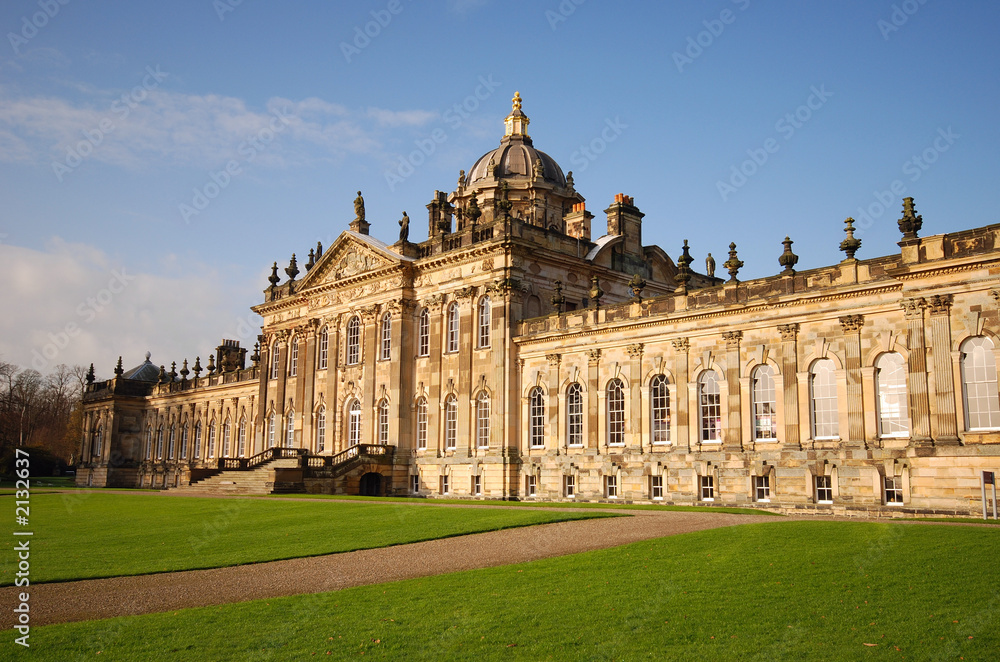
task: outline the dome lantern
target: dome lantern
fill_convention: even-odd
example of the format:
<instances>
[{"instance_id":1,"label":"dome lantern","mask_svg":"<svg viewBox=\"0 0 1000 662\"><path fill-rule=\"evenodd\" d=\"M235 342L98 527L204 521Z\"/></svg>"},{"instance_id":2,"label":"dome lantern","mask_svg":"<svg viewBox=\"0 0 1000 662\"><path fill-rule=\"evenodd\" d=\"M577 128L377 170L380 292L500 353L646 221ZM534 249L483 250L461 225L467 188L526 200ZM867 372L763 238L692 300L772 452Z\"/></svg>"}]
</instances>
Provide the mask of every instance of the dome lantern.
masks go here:
<instances>
[{"instance_id":1,"label":"dome lantern","mask_svg":"<svg viewBox=\"0 0 1000 662\"><path fill-rule=\"evenodd\" d=\"M527 126L530 122L529 118L525 115L521 109L522 100L517 90L512 100L512 112L505 120L505 137L520 136L529 137L526 131Z\"/></svg>"}]
</instances>

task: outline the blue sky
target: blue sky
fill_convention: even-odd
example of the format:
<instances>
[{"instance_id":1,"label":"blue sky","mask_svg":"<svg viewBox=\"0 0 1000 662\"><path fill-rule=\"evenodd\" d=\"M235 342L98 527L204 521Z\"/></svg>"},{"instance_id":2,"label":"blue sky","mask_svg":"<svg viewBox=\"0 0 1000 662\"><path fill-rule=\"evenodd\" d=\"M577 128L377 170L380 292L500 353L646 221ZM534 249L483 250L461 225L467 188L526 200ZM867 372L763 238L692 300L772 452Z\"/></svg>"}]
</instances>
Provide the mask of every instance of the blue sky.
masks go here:
<instances>
[{"instance_id":1,"label":"blue sky","mask_svg":"<svg viewBox=\"0 0 1000 662\"><path fill-rule=\"evenodd\" d=\"M996 223L992 202L998 171L998 84L1000 4L989 2L847 0L835 3L716 0L702 3L601 1L381 0L349 3L177 0L168 3L7 0L0 8L0 226L0 359L47 372L56 363L95 363L98 375L109 376L119 353L134 366L148 349L159 364L207 355L223 336L252 344L260 321L251 315L274 260L283 268L294 251L301 263L318 240L328 246L351 221L355 191L364 191L373 235L393 242L404 209L414 220L411 240L425 237L425 209L435 190L453 190L460 170L497 145L514 90L520 90L535 145L571 171L595 218L595 237L615 193L626 192L645 213L644 238L675 256L686 238L700 266L707 251L723 263L730 240L737 242L745 279L775 274L783 236L791 235L801 270L837 262L845 217L859 218L862 258L895 252L902 195L914 195L927 235Z\"/></svg>"}]
</instances>

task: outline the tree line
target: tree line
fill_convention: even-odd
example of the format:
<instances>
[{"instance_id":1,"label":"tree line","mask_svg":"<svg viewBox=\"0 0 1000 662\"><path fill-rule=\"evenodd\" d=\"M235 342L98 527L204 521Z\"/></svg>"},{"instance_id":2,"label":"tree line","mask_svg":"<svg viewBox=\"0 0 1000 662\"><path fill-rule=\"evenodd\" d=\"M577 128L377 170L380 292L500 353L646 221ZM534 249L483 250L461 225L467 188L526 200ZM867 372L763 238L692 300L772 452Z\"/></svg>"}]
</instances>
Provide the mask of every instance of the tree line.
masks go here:
<instances>
[{"instance_id":1,"label":"tree line","mask_svg":"<svg viewBox=\"0 0 1000 662\"><path fill-rule=\"evenodd\" d=\"M56 365L50 374L44 375L33 369L22 369L17 365L0 361L0 473L8 474L13 462L14 448L21 447L36 449L33 453L32 475L51 474L53 469L72 464L75 459L82 431L82 398L86 381L87 369L82 366Z\"/></svg>"}]
</instances>

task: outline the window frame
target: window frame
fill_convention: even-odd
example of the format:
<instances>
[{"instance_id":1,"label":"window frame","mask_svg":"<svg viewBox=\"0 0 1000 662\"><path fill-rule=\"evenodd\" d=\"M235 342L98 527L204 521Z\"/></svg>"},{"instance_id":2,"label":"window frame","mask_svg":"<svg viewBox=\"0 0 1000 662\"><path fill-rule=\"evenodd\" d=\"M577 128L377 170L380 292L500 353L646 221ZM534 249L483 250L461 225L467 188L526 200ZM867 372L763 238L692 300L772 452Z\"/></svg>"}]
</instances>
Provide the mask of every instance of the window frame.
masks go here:
<instances>
[{"instance_id":1,"label":"window frame","mask_svg":"<svg viewBox=\"0 0 1000 662\"><path fill-rule=\"evenodd\" d=\"M294 436L295 414L294 409L290 409L287 415L286 421L285 440L284 439L285 448L294 448Z\"/></svg>"},{"instance_id":2,"label":"window frame","mask_svg":"<svg viewBox=\"0 0 1000 662\"><path fill-rule=\"evenodd\" d=\"M353 447L359 445L361 441L361 403L357 398L353 398L348 406L348 447Z\"/></svg>"},{"instance_id":3,"label":"window frame","mask_svg":"<svg viewBox=\"0 0 1000 662\"><path fill-rule=\"evenodd\" d=\"M317 370L324 370L328 369L329 347L329 327L325 325L320 331L319 336L319 343L317 361Z\"/></svg>"},{"instance_id":4,"label":"window frame","mask_svg":"<svg viewBox=\"0 0 1000 662\"><path fill-rule=\"evenodd\" d=\"M427 450L428 426L428 406L426 398L422 396L417 400L416 411L417 434L416 445L417 450Z\"/></svg>"},{"instance_id":5,"label":"window frame","mask_svg":"<svg viewBox=\"0 0 1000 662\"><path fill-rule=\"evenodd\" d=\"M604 495L606 499L616 499L619 497L618 492L618 483L616 474L604 475Z\"/></svg>"},{"instance_id":6,"label":"window frame","mask_svg":"<svg viewBox=\"0 0 1000 662\"><path fill-rule=\"evenodd\" d=\"M536 386L529 392L528 413L529 422L528 435L529 447L533 449L545 448L545 410L544 393L541 387Z\"/></svg>"},{"instance_id":7,"label":"window frame","mask_svg":"<svg viewBox=\"0 0 1000 662\"><path fill-rule=\"evenodd\" d=\"M883 499L884 505L891 506L904 506L904 496L902 476L883 476Z\"/></svg>"},{"instance_id":8,"label":"window frame","mask_svg":"<svg viewBox=\"0 0 1000 662\"><path fill-rule=\"evenodd\" d=\"M216 421L213 420L209 426L209 430L207 450L207 459L215 459L216 455L216 439L218 431Z\"/></svg>"},{"instance_id":9,"label":"window frame","mask_svg":"<svg viewBox=\"0 0 1000 662\"><path fill-rule=\"evenodd\" d=\"M236 456L241 458L246 456L246 421L245 417L241 417L237 433L237 451Z\"/></svg>"},{"instance_id":10,"label":"window frame","mask_svg":"<svg viewBox=\"0 0 1000 662\"><path fill-rule=\"evenodd\" d=\"M348 322L346 331L345 352L345 365L358 365L361 361L360 332L361 322L359 316L353 315Z\"/></svg>"},{"instance_id":11,"label":"window frame","mask_svg":"<svg viewBox=\"0 0 1000 662\"><path fill-rule=\"evenodd\" d=\"M276 426L276 414L272 411L268 419L268 448L275 448Z\"/></svg>"},{"instance_id":12,"label":"window frame","mask_svg":"<svg viewBox=\"0 0 1000 662\"><path fill-rule=\"evenodd\" d=\"M231 424L228 419L223 423L222 434L222 450L221 457L226 458L230 457L231 445Z\"/></svg>"},{"instance_id":13,"label":"window frame","mask_svg":"<svg viewBox=\"0 0 1000 662\"><path fill-rule=\"evenodd\" d=\"M583 430L584 418L583 391L582 387L578 382L574 382L567 387L566 395L567 411L567 447L582 447L584 444L584 437Z\"/></svg>"},{"instance_id":14,"label":"window frame","mask_svg":"<svg viewBox=\"0 0 1000 662\"><path fill-rule=\"evenodd\" d=\"M606 418L606 434L605 441L607 446L625 446L626 409L624 384L621 379L615 378L608 381L605 389L606 395L606 404L605 408Z\"/></svg>"},{"instance_id":15,"label":"window frame","mask_svg":"<svg viewBox=\"0 0 1000 662\"><path fill-rule=\"evenodd\" d=\"M457 397L453 394L449 394L445 400L444 408L445 438L445 450L449 450L453 451L457 449L457 420L458 410Z\"/></svg>"},{"instance_id":16,"label":"window frame","mask_svg":"<svg viewBox=\"0 0 1000 662\"><path fill-rule=\"evenodd\" d=\"M269 377L270 380L277 380L280 372L280 347L279 343L276 339L272 344L271 349L271 367Z\"/></svg>"},{"instance_id":17,"label":"window frame","mask_svg":"<svg viewBox=\"0 0 1000 662\"><path fill-rule=\"evenodd\" d=\"M392 317L391 312L385 312L381 318L380 331L380 360L386 361L391 359L391 327Z\"/></svg>"},{"instance_id":18,"label":"window frame","mask_svg":"<svg viewBox=\"0 0 1000 662\"><path fill-rule=\"evenodd\" d=\"M876 394L876 415L879 438L887 439L898 438L909 438L911 434L911 422L909 416L908 386L907 382L908 370L907 363L898 352L884 352L877 357L874 366L875 374L874 378ZM888 370L880 364L889 361L894 363L888 376L895 378L895 382L887 384L882 381ZM894 416L890 413L894 410L899 413ZM895 428L887 432L886 427Z\"/></svg>"},{"instance_id":19,"label":"window frame","mask_svg":"<svg viewBox=\"0 0 1000 662\"><path fill-rule=\"evenodd\" d=\"M836 365L831 358L821 358L813 362L809 370L809 394L810 428L813 440L839 440L839 418L836 370ZM828 379L828 382L818 383L821 378ZM825 375L818 374L821 367ZM826 393L818 392L821 387ZM829 434L835 430L835 434Z\"/></svg>"},{"instance_id":20,"label":"window frame","mask_svg":"<svg viewBox=\"0 0 1000 662\"><path fill-rule=\"evenodd\" d=\"M174 460L174 457L176 449L176 424L172 424L169 429L168 435L167 452L167 460Z\"/></svg>"},{"instance_id":21,"label":"window frame","mask_svg":"<svg viewBox=\"0 0 1000 662\"><path fill-rule=\"evenodd\" d=\"M960 369L964 415L965 431L974 433L1000 430L1000 398L998 398L998 384L995 354L996 349L992 339L987 336L980 335L966 338L960 346ZM977 359L982 359L983 365L969 365ZM972 379L978 371L980 379ZM980 403L986 403L986 409L981 408ZM983 422L984 416L986 425L977 424Z\"/></svg>"},{"instance_id":22,"label":"window frame","mask_svg":"<svg viewBox=\"0 0 1000 662\"><path fill-rule=\"evenodd\" d=\"M664 496L663 485L663 475L650 475L650 495L652 500L663 500Z\"/></svg>"},{"instance_id":23,"label":"window frame","mask_svg":"<svg viewBox=\"0 0 1000 662\"><path fill-rule=\"evenodd\" d=\"M714 475L710 474L699 474L699 501L714 502L715 500L715 486Z\"/></svg>"},{"instance_id":24,"label":"window frame","mask_svg":"<svg viewBox=\"0 0 1000 662\"><path fill-rule=\"evenodd\" d=\"M381 445L388 445L389 431L389 403L387 399L382 399L378 407L378 443Z\"/></svg>"},{"instance_id":25,"label":"window frame","mask_svg":"<svg viewBox=\"0 0 1000 662\"><path fill-rule=\"evenodd\" d=\"M477 306L477 349L487 349L491 347L491 323L492 319L491 302L489 295L485 295L479 299Z\"/></svg>"},{"instance_id":26,"label":"window frame","mask_svg":"<svg viewBox=\"0 0 1000 662\"><path fill-rule=\"evenodd\" d=\"M575 475L571 474L563 474L563 494L564 498L575 498L576 490L576 486Z\"/></svg>"},{"instance_id":27,"label":"window frame","mask_svg":"<svg viewBox=\"0 0 1000 662\"><path fill-rule=\"evenodd\" d=\"M814 478L814 486L816 502L819 504L833 504L833 489L832 476L826 475L816 475ZM824 496L829 497L824 499Z\"/></svg>"},{"instance_id":28,"label":"window frame","mask_svg":"<svg viewBox=\"0 0 1000 662\"><path fill-rule=\"evenodd\" d=\"M670 424L671 424L669 382L665 374L657 374L650 381L649 388L650 410L650 437L652 445L665 445L671 443Z\"/></svg>"},{"instance_id":29,"label":"window frame","mask_svg":"<svg viewBox=\"0 0 1000 662\"><path fill-rule=\"evenodd\" d=\"M769 503L772 489L770 478L770 474L766 474L762 475L753 475L754 502Z\"/></svg>"},{"instance_id":30,"label":"window frame","mask_svg":"<svg viewBox=\"0 0 1000 662\"><path fill-rule=\"evenodd\" d=\"M525 494L527 498L533 498L537 496L537 476L533 473L529 473L526 477L526 489Z\"/></svg>"},{"instance_id":31,"label":"window frame","mask_svg":"<svg viewBox=\"0 0 1000 662\"><path fill-rule=\"evenodd\" d=\"M447 308L446 321L446 353L458 353L460 345L460 313L459 306L457 301L453 301Z\"/></svg>"},{"instance_id":32,"label":"window frame","mask_svg":"<svg viewBox=\"0 0 1000 662\"><path fill-rule=\"evenodd\" d=\"M418 336L417 357L428 357L430 354L430 347L429 343L430 337L430 310L426 307L421 310L418 319Z\"/></svg>"},{"instance_id":33,"label":"window frame","mask_svg":"<svg viewBox=\"0 0 1000 662\"><path fill-rule=\"evenodd\" d=\"M491 402L489 394L484 390L476 397L476 447L480 449L488 449L489 445L491 432L490 428Z\"/></svg>"},{"instance_id":34,"label":"window frame","mask_svg":"<svg viewBox=\"0 0 1000 662\"><path fill-rule=\"evenodd\" d=\"M288 375L291 377L295 377L299 374L297 369L299 358L299 342L297 337L293 337L289 342L289 346Z\"/></svg>"},{"instance_id":35,"label":"window frame","mask_svg":"<svg viewBox=\"0 0 1000 662\"><path fill-rule=\"evenodd\" d=\"M762 364L755 367L751 372L751 410L752 414L751 431L754 441L769 443L778 441L777 428L777 392L774 377L774 370L770 365Z\"/></svg>"},{"instance_id":36,"label":"window frame","mask_svg":"<svg viewBox=\"0 0 1000 662\"><path fill-rule=\"evenodd\" d=\"M316 435L316 445L317 453L321 453L325 452L326 428L326 407L321 405L317 412Z\"/></svg>"},{"instance_id":37,"label":"window frame","mask_svg":"<svg viewBox=\"0 0 1000 662\"><path fill-rule=\"evenodd\" d=\"M699 436L702 444L716 444L722 442L722 423L721 390L718 377L713 370L704 370L698 378L697 386L698 400ZM711 387L711 391L706 392L706 387Z\"/></svg>"}]
</instances>

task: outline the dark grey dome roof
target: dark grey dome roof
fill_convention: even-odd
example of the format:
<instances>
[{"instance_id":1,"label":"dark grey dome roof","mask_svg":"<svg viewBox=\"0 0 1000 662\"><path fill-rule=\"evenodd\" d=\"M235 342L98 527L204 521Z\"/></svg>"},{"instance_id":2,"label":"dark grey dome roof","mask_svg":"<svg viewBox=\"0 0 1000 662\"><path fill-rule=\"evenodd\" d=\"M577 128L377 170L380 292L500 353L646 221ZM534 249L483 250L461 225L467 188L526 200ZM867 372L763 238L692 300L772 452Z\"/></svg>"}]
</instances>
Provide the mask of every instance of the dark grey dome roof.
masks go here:
<instances>
[{"instance_id":1,"label":"dark grey dome roof","mask_svg":"<svg viewBox=\"0 0 1000 662\"><path fill-rule=\"evenodd\" d=\"M537 159L541 159L543 167L543 179L560 187L566 187L566 181L563 171L554 159L547 154L534 148L530 139L526 136L510 136L503 139L499 147L485 154L477 160L469 172L468 180L470 184L489 176L489 166L491 159L499 169L499 177L530 177Z\"/></svg>"},{"instance_id":2,"label":"dark grey dome roof","mask_svg":"<svg viewBox=\"0 0 1000 662\"><path fill-rule=\"evenodd\" d=\"M159 379L159 368L150 361L150 355L147 351L145 362L138 366L124 372L122 376L125 379L149 382L157 382Z\"/></svg>"}]
</instances>

